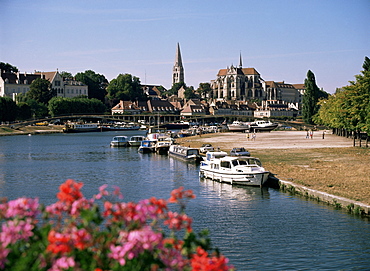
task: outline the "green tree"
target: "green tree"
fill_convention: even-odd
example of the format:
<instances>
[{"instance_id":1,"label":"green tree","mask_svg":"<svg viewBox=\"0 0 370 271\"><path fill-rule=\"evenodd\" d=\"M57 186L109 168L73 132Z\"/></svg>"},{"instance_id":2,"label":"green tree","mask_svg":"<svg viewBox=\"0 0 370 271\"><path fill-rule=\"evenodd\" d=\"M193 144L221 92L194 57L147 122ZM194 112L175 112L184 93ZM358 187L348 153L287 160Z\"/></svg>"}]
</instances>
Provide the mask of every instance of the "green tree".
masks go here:
<instances>
[{"instance_id":1,"label":"green tree","mask_svg":"<svg viewBox=\"0 0 370 271\"><path fill-rule=\"evenodd\" d=\"M134 101L139 100L145 100L146 97L141 87L140 80L138 77L133 76L130 74L119 74L117 78L112 80L109 84L107 88L107 96L111 101L128 100Z\"/></svg>"},{"instance_id":2,"label":"green tree","mask_svg":"<svg viewBox=\"0 0 370 271\"><path fill-rule=\"evenodd\" d=\"M48 102L53 96L53 92L50 87L50 83L49 81L44 79L38 78L33 81L30 86L30 89L26 94L27 99L31 99L35 100L35 101L46 105Z\"/></svg>"},{"instance_id":3,"label":"green tree","mask_svg":"<svg viewBox=\"0 0 370 271\"><path fill-rule=\"evenodd\" d=\"M210 83L200 83L198 88L197 91L199 93L200 97L205 98L205 99L208 98L213 98L208 96L210 95L208 94L212 94L212 91Z\"/></svg>"},{"instance_id":4,"label":"green tree","mask_svg":"<svg viewBox=\"0 0 370 271\"><path fill-rule=\"evenodd\" d=\"M106 76L93 72L95 71L89 70L84 71L86 72L78 73L74 76L76 80L82 82L88 86L89 98L94 98L98 99L103 102L104 102L106 94L106 88L108 85L108 80L104 77Z\"/></svg>"},{"instance_id":5,"label":"green tree","mask_svg":"<svg viewBox=\"0 0 370 271\"><path fill-rule=\"evenodd\" d=\"M199 98L194 91L194 88L192 87L187 87L185 90L184 94L185 98L185 99L189 100L190 99Z\"/></svg>"},{"instance_id":6,"label":"green tree","mask_svg":"<svg viewBox=\"0 0 370 271\"><path fill-rule=\"evenodd\" d=\"M88 114L103 114L106 110L105 105L99 100L94 98L90 99L81 97L77 98L72 98L54 97L49 101L48 108L50 115L55 116L65 114L90 113Z\"/></svg>"},{"instance_id":7,"label":"green tree","mask_svg":"<svg viewBox=\"0 0 370 271\"><path fill-rule=\"evenodd\" d=\"M68 72L64 71L63 71L58 74L62 75L60 76L64 78L69 78L69 79L73 78L72 74Z\"/></svg>"},{"instance_id":8,"label":"green tree","mask_svg":"<svg viewBox=\"0 0 370 271\"><path fill-rule=\"evenodd\" d=\"M306 123L313 124L313 117L318 111L319 107L318 103L320 90L316 85L315 76L311 70L310 69L307 73L307 77L305 80L305 93L303 97L302 106L302 113L303 119Z\"/></svg>"},{"instance_id":9,"label":"green tree","mask_svg":"<svg viewBox=\"0 0 370 271\"><path fill-rule=\"evenodd\" d=\"M370 71L365 69L369 60L366 56L363 67L364 69L361 75L355 75L356 81L351 81L349 86L345 86L341 90L337 89L336 93L331 96L327 99L324 99L319 102L321 106L318 112L314 117L315 121L320 124L326 125L333 128L345 129L349 131L366 131L369 135L370 131Z\"/></svg>"},{"instance_id":10,"label":"green tree","mask_svg":"<svg viewBox=\"0 0 370 271\"><path fill-rule=\"evenodd\" d=\"M187 88L186 84L183 82L180 82L173 84L172 88L168 90L167 91L167 95L169 96L174 95L178 95L178 90L182 88L182 86L185 90Z\"/></svg>"},{"instance_id":11,"label":"green tree","mask_svg":"<svg viewBox=\"0 0 370 271\"><path fill-rule=\"evenodd\" d=\"M22 120L26 120L32 118L32 110L31 106L24 102L21 102L17 104L18 110L18 114L17 119Z\"/></svg>"},{"instance_id":12,"label":"green tree","mask_svg":"<svg viewBox=\"0 0 370 271\"><path fill-rule=\"evenodd\" d=\"M16 103L10 98L8 97L0 97L0 121L13 121L16 119L17 115L18 112Z\"/></svg>"},{"instance_id":13,"label":"green tree","mask_svg":"<svg viewBox=\"0 0 370 271\"><path fill-rule=\"evenodd\" d=\"M365 55L365 60L362 67L363 67L364 71L369 71L370 69L370 59L366 56Z\"/></svg>"},{"instance_id":14,"label":"green tree","mask_svg":"<svg viewBox=\"0 0 370 271\"><path fill-rule=\"evenodd\" d=\"M11 72L15 73L18 72L18 68L8 63L0 62L0 69L5 72Z\"/></svg>"}]
</instances>

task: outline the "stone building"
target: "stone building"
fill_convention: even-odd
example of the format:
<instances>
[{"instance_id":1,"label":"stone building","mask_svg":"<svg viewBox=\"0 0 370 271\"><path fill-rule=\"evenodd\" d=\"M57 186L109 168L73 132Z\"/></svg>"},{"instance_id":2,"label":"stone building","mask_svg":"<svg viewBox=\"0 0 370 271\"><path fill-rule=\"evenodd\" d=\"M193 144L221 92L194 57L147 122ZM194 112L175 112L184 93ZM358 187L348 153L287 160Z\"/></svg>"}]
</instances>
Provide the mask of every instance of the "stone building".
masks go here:
<instances>
[{"instance_id":1,"label":"stone building","mask_svg":"<svg viewBox=\"0 0 370 271\"><path fill-rule=\"evenodd\" d=\"M283 82L285 81L279 82L269 81L265 81L265 91L266 95L265 99L268 100L273 100L282 101L290 103L300 103L302 98L301 99L302 95L294 86L294 85Z\"/></svg>"},{"instance_id":2,"label":"stone building","mask_svg":"<svg viewBox=\"0 0 370 271\"><path fill-rule=\"evenodd\" d=\"M8 72L0 71L1 75L0 76L0 97L9 97L13 99L15 99L16 95L20 94L20 93L24 94L28 92L30 89L30 85L35 79L40 78L41 78L41 76L37 74L30 74L17 72L17 73Z\"/></svg>"},{"instance_id":3,"label":"stone building","mask_svg":"<svg viewBox=\"0 0 370 271\"><path fill-rule=\"evenodd\" d=\"M212 94L215 99L240 100L244 101L254 99L264 99L265 95L263 87L263 80L257 70L253 68L242 68L242 60L240 55L240 62L238 67L231 66L225 69L220 69L217 75L217 79L211 81Z\"/></svg>"}]
</instances>

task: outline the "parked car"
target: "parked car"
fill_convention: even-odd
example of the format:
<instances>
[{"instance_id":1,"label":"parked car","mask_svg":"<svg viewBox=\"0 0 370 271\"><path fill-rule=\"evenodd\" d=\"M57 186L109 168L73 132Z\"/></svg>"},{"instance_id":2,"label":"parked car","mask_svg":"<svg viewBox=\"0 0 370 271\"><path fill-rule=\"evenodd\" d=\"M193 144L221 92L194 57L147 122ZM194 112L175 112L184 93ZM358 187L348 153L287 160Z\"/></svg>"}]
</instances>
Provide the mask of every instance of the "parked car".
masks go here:
<instances>
[{"instance_id":1,"label":"parked car","mask_svg":"<svg viewBox=\"0 0 370 271\"><path fill-rule=\"evenodd\" d=\"M230 156L250 156L250 155L249 151L245 150L245 148L241 147L239 148L233 148L230 152Z\"/></svg>"},{"instance_id":2,"label":"parked car","mask_svg":"<svg viewBox=\"0 0 370 271\"><path fill-rule=\"evenodd\" d=\"M200 152L203 153L205 153L209 151L214 151L214 147L210 144L203 144L200 148Z\"/></svg>"}]
</instances>

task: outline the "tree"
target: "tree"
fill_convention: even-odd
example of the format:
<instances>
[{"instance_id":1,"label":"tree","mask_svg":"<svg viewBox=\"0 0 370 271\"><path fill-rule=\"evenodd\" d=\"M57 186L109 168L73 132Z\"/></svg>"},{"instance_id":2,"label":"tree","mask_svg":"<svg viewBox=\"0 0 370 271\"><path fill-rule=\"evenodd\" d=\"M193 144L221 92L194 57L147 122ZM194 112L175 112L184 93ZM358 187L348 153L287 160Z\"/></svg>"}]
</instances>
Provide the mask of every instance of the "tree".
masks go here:
<instances>
[{"instance_id":1,"label":"tree","mask_svg":"<svg viewBox=\"0 0 370 271\"><path fill-rule=\"evenodd\" d=\"M186 87L186 88L184 93L185 99L189 100L190 99L199 98L195 93L193 87Z\"/></svg>"},{"instance_id":2,"label":"tree","mask_svg":"<svg viewBox=\"0 0 370 271\"><path fill-rule=\"evenodd\" d=\"M18 72L18 68L8 63L0 62L0 69L5 72L11 72L15 73Z\"/></svg>"},{"instance_id":3,"label":"tree","mask_svg":"<svg viewBox=\"0 0 370 271\"><path fill-rule=\"evenodd\" d=\"M98 99L103 102L105 98L106 94L106 88L108 85L108 81L105 77L105 76L94 72L94 71L90 70L86 70L86 71L82 73L78 73L75 75L75 79L87 85L88 87L89 98L94 98Z\"/></svg>"},{"instance_id":4,"label":"tree","mask_svg":"<svg viewBox=\"0 0 370 271\"><path fill-rule=\"evenodd\" d=\"M109 84L107 88L107 96L109 100L115 101L124 100L128 101L129 100L133 101L140 100L145 100L146 97L141 87L140 80L138 77L133 76L130 74L119 74L117 78L112 80Z\"/></svg>"},{"instance_id":5,"label":"tree","mask_svg":"<svg viewBox=\"0 0 370 271\"><path fill-rule=\"evenodd\" d=\"M24 102L17 103L18 111L17 119L24 120L32 118L32 108L28 104Z\"/></svg>"},{"instance_id":6,"label":"tree","mask_svg":"<svg viewBox=\"0 0 370 271\"><path fill-rule=\"evenodd\" d=\"M104 113L106 109L105 105L99 100L94 98L93 99L78 97L80 98L73 98L53 97L49 102L48 106L49 114L53 116L65 114L79 113L100 114Z\"/></svg>"},{"instance_id":7,"label":"tree","mask_svg":"<svg viewBox=\"0 0 370 271\"><path fill-rule=\"evenodd\" d=\"M212 93L212 91L210 83L200 83L198 88L197 91L201 97L206 99L207 98L212 98L208 95Z\"/></svg>"},{"instance_id":8,"label":"tree","mask_svg":"<svg viewBox=\"0 0 370 271\"><path fill-rule=\"evenodd\" d=\"M172 88L167 91L167 95L169 96L174 95L178 95L178 90L182 88L182 86L185 90L187 88L186 84L183 82L179 82L174 84L173 84Z\"/></svg>"},{"instance_id":9,"label":"tree","mask_svg":"<svg viewBox=\"0 0 370 271\"><path fill-rule=\"evenodd\" d=\"M26 98L31 99L35 100L35 101L46 105L48 102L53 96L53 92L50 87L51 83L47 80L39 78L37 78L32 82L30 86L30 90L26 93Z\"/></svg>"},{"instance_id":10,"label":"tree","mask_svg":"<svg viewBox=\"0 0 370 271\"><path fill-rule=\"evenodd\" d=\"M61 77L66 78L71 78L69 79L73 78L72 74L68 72L64 71L63 71L59 73L61 76Z\"/></svg>"},{"instance_id":11,"label":"tree","mask_svg":"<svg viewBox=\"0 0 370 271\"><path fill-rule=\"evenodd\" d=\"M17 106L16 104L11 98L7 97L0 97L0 121L13 121L16 119L17 115Z\"/></svg>"},{"instance_id":12,"label":"tree","mask_svg":"<svg viewBox=\"0 0 370 271\"><path fill-rule=\"evenodd\" d=\"M306 123L313 124L313 120L312 118L318 111L319 107L318 102L320 89L317 86L315 80L315 76L311 70L310 69L307 73L307 77L305 80L305 93L303 97L302 112L303 119Z\"/></svg>"},{"instance_id":13,"label":"tree","mask_svg":"<svg viewBox=\"0 0 370 271\"><path fill-rule=\"evenodd\" d=\"M370 59L366 56L365 55L365 60L362 67L363 67L364 71L370 71Z\"/></svg>"}]
</instances>

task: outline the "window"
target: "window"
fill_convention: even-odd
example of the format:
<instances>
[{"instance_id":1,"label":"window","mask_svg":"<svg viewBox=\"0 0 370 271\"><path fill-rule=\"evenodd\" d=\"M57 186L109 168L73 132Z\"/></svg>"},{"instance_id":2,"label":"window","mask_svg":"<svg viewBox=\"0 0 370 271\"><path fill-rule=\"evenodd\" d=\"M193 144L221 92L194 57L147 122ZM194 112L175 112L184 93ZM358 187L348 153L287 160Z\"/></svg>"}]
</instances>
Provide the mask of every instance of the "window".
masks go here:
<instances>
[{"instance_id":1,"label":"window","mask_svg":"<svg viewBox=\"0 0 370 271\"><path fill-rule=\"evenodd\" d=\"M55 86L60 86L60 81L55 80L57 81L55 81Z\"/></svg>"}]
</instances>

